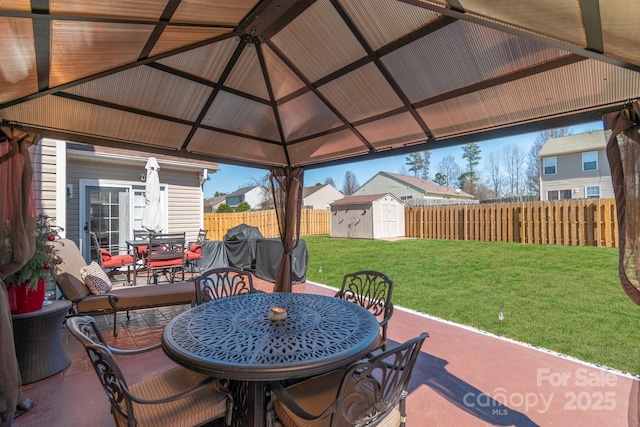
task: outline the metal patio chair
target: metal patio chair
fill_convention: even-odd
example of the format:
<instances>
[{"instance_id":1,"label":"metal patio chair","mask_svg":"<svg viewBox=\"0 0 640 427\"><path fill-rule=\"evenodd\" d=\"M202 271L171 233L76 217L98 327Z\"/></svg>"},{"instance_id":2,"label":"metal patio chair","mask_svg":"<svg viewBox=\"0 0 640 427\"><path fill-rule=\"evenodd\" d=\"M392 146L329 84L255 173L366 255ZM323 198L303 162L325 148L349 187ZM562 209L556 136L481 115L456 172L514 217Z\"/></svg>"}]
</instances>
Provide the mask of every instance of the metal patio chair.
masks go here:
<instances>
[{"instance_id":1,"label":"metal patio chair","mask_svg":"<svg viewBox=\"0 0 640 427\"><path fill-rule=\"evenodd\" d=\"M133 256L129 254L123 254L113 255L108 249L101 247L100 242L95 232L90 232L91 240L95 250L98 262L98 263L102 269L110 273L115 271L122 267L127 267L127 282L131 284L131 268L134 267L135 260Z\"/></svg>"},{"instance_id":2,"label":"metal patio chair","mask_svg":"<svg viewBox=\"0 0 640 427\"><path fill-rule=\"evenodd\" d=\"M381 329L381 341L379 347L384 351L387 345L387 325L393 313L393 304L391 299L393 286L393 281L387 276L381 272L370 270L364 270L353 273L349 273L344 276L342 286L335 296L358 304L370 311L379 321Z\"/></svg>"},{"instance_id":3,"label":"metal patio chair","mask_svg":"<svg viewBox=\"0 0 640 427\"><path fill-rule=\"evenodd\" d=\"M426 332L390 350L381 353L369 359L352 364L344 370L341 369L306 380L286 388L279 382L271 383L271 390L275 398L273 402L275 413L284 427L320 427L355 426L404 426L406 419L406 401L411 374L423 343L428 336Z\"/></svg>"},{"instance_id":4,"label":"metal patio chair","mask_svg":"<svg viewBox=\"0 0 640 427\"><path fill-rule=\"evenodd\" d=\"M226 267L208 270L195 279L196 293L196 304L198 305L212 300L235 295L248 294L258 292L254 287L251 273L246 271L231 267Z\"/></svg>"},{"instance_id":5,"label":"metal patio chair","mask_svg":"<svg viewBox=\"0 0 640 427\"><path fill-rule=\"evenodd\" d=\"M185 232L179 233L156 234L149 237L149 247L145 254L146 259L145 266L149 270L148 283L152 277L156 285L159 274L165 274L169 282L174 282L176 277L181 273L181 281L184 281L185 275Z\"/></svg>"},{"instance_id":6,"label":"metal patio chair","mask_svg":"<svg viewBox=\"0 0 640 427\"><path fill-rule=\"evenodd\" d=\"M226 426L231 424L233 404L233 399L227 388L226 380L215 379L180 366L174 368L134 384L127 383L114 355L137 355L159 348L160 343L149 347L131 350L123 350L110 347L105 341L99 328L91 316L69 318L66 323L69 330L84 346L94 369L110 401L112 415L117 426L139 427L165 425L175 427L199 426L219 418L225 418Z\"/></svg>"}]
</instances>

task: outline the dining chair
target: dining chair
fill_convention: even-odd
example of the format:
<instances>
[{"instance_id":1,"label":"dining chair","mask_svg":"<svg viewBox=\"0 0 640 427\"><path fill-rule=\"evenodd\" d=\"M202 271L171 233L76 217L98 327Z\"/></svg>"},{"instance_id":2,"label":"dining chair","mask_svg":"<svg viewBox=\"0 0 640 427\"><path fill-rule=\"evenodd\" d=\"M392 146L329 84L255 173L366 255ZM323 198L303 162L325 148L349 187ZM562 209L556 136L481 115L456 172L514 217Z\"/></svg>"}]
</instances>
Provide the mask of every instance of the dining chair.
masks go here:
<instances>
[{"instance_id":1,"label":"dining chair","mask_svg":"<svg viewBox=\"0 0 640 427\"><path fill-rule=\"evenodd\" d=\"M281 382L272 383L270 387L275 398L273 402L275 413L284 427L389 426L405 426L406 416L406 401L411 374L424 341L429 336L426 332L396 347L342 369L308 379L285 388Z\"/></svg>"},{"instance_id":2,"label":"dining chair","mask_svg":"<svg viewBox=\"0 0 640 427\"><path fill-rule=\"evenodd\" d=\"M208 231L204 229L200 229L198 236L195 242L189 243L186 249L185 256L185 264L187 269L191 272L195 272L200 273L201 269L198 261L202 259L202 246L205 242Z\"/></svg>"},{"instance_id":3,"label":"dining chair","mask_svg":"<svg viewBox=\"0 0 640 427\"><path fill-rule=\"evenodd\" d=\"M257 292L253 284L252 273L232 267L224 267L208 270L195 279L196 293L196 304L199 305L209 301L225 297L236 295L248 294Z\"/></svg>"},{"instance_id":4,"label":"dining chair","mask_svg":"<svg viewBox=\"0 0 640 427\"><path fill-rule=\"evenodd\" d=\"M94 319L89 316L70 317L66 323L70 333L83 344L93 367L109 399L111 406L111 413L117 426L141 427L150 426L198 426L219 418L225 418L226 426L231 424L233 404L233 398L227 387L227 381L213 378L179 366L134 384L127 383L114 355L138 355L160 348L160 343L144 348L129 350L118 349L108 345Z\"/></svg>"},{"instance_id":5,"label":"dining chair","mask_svg":"<svg viewBox=\"0 0 640 427\"><path fill-rule=\"evenodd\" d=\"M150 235L149 231L144 229L138 230L133 229L134 240L148 240ZM148 248L148 245L140 245L135 247L136 255L138 260L144 260L144 255Z\"/></svg>"},{"instance_id":6,"label":"dining chair","mask_svg":"<svg viewBox=\"0 0 640 427\"><path fill-rule=\"evenodd\" d=\"M146 267L149 271L148 282L153 278L155 284L157 284L158 276L161 272L166 275L168 280L173 283L181 271L181 280L184 281L185 275L185 232L181 233L154 234L149 237L149 247L145 254L146 259L145 263Z\"/></svg>"},{"instance_id":7,"label":"dining chair","mask_svg":"<svg viewBox=\"0 0 640 427\"><path fill-rule=\"evenodd\" d=\"M377 271L369 270L364 270L344 275L341 289L334 295L336 297L356 303L367 309L378 319L381 329L381 339L378 347L385 351L387 346L387 329L388 323L393 313L393 304L391 299L393 286L393 281L385 274Z\"/></svg>"},{"instance_id":8,"label":"dining chair","mask_svg":"<svg viewBox=\"0 0 640 427\"><path fill-rule=\"evenodd\" d=\"M98 261L98 263L103 270L107 270L109 274L122 267L127 267L127 282L131 284L131 267L133 267L135 262L134 257L128 254L114 255L107 249L101 247L100 242L95 232L90 232L91 240L95 250Z\"/></svg>"}]
</instances>

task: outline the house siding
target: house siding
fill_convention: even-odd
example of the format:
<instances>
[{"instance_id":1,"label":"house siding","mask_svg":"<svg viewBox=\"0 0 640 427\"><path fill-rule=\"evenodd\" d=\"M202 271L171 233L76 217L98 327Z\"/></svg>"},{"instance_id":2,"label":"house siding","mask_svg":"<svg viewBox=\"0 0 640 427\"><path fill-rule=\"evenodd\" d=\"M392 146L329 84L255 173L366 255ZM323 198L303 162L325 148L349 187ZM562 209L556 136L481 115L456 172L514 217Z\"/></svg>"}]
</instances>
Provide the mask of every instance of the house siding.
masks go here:
<instances>
[{"instance_id":1,"label":"house siding","mask_svg":"<svg viewBox=\"0 0 640 427\"><path fill-rule=\"evenodd\" d=\"M30 153L34 172L33 177L33 184L35 199L37 213L46 215L54 218L57 217L56 206L57 185L56 182L57 177L56 168L57 159L56 152L56 142L52 140L42 139L38 144L30 148ZM63 227L65 224L56 224Z\"/></svg>"},{"instance_id":2,"label":"house siding","mask_svg":"<svg viewBox=\"0 0 640 427\"><path fill-rule=\"evenodd\" d=\"M330 185L326 185L313 193L304 199L303 204L304 207L312 209L330 209L330 204L344 197L342 193L334 187Z\"/></svg>"},{"instance_id":3,"label":"house siding","mask_svg":"<svg viewBox=\"0 0 640 427\"><path fill-rule=\"evenodd\" d=\"M572 199L577 199L586 198L586 186L600 186L600 198L613 198L614 196L611 178L611 173L605 151L605 149L588 151L598 151L598 170L582 171L582 152L559 155L548 157L556 157L557 170L557 174L545 175L541 175L541 189L540 194L541 200L547 200L547 192L555 190L571 190L572 194ZM540 160L542 166L542 157Z\"/></svg>"}]
</instances>

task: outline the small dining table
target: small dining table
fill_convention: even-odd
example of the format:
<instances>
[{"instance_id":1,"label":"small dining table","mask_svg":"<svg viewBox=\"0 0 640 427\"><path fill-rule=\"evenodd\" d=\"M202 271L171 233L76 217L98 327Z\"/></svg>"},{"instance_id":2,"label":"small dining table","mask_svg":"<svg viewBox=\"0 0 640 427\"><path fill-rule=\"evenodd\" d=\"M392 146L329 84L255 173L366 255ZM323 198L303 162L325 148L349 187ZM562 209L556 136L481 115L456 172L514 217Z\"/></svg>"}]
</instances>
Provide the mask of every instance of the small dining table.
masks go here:
<instances>
[{"instance_id":1,"label":"small dining table","mask_svg":"<svg viewBox=\"0 0 640 427\"><path fill-rule=\"evenodd\" d=\"M264 427L266 420L266 394L268 383L275 381L309 377L342 368L364 357L375 345L379 336L379 324L371 313L355 303L323 295L293 293L254 293L217 299L187 310L170 321L164 331L162 338L162 347L168 357L183 366L214 377L232 380L236 389L236 425ZM272 308L282 308L286 313L285 320L271 320Z\"/></svg>"}]
</instances>

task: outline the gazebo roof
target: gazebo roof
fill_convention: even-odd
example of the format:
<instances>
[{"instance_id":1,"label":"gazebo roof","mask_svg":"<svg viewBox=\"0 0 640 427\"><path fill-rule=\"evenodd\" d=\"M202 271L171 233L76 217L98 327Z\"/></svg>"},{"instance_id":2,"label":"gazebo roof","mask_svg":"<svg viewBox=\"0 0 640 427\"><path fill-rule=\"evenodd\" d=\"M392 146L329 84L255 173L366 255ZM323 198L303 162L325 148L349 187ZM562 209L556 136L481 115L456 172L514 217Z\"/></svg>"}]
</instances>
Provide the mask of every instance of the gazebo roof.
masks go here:
<instances>
[{"instance_id":1,"label":"gazebo roof","mask_svg":"<svg viewBox=\"0 0 640 427\"><path fill-rule=\"evenodd\" d=\"M98 2L71 0L18 0L0 3L0 53L0 116L49 137L226 163L264 167L287 165L313 167L455 145L598 120L601 114L617 109L640 96L640 33L636 30L640 7L636 0L531 1L493 0L401 0L262 0L114 0Z\"/></svg>"}]
</instances>

